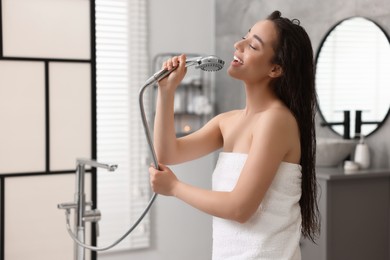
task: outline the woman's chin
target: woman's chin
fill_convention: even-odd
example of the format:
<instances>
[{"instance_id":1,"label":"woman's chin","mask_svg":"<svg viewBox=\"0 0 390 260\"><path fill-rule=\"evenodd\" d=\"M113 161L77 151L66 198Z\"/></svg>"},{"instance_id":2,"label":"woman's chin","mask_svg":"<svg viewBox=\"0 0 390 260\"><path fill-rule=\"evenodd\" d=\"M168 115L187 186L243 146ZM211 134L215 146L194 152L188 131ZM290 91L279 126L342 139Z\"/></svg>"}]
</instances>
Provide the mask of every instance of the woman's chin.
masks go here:
<instances>
[{"instance_id":1,"label":"woman's chin","mask_svg":"<svg viewBox=\"0 0 390 260\"><path fill-rule=\"evenodd\" d=\"M241 79L238 72L234 67L230 66L227 70L228 75L233 78L240 80Z\"/></svg>"}]
</instances>

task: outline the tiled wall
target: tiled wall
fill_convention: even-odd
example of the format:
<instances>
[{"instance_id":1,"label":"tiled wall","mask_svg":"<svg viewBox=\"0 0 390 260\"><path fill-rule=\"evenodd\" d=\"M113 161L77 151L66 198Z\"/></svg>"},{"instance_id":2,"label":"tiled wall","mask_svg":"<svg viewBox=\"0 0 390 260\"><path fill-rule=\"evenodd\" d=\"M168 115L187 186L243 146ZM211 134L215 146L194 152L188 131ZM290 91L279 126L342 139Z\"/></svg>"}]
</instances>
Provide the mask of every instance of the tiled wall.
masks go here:
<instances>
[{"instance_id":1,"label":"tiled wall","mask_svg":"<svg viewBox=\"0 0 390 260\"><path fill-rule=\"evenodd\" d=\"M390 35L390 2L379 0L351 0L343 1L331 0L327 1L313 0L304 0L299 2L291 0L277 0L273 1L259 0L240 1L228 0L216 0L216 45L217 54L229 64L232 59L234 51L233 44L242 37L255 22L265 18L274 10L280 10L283 16L291 18L298 18L307 31L312 41L313 48L315 53L317 52L321 41L331 27L343 19L354 16L361 16L369 18L377 23ZM230 78L226 73L218 73L216 76L216 89L217 111L221 112L242 107L245 103L244 90L241 82ZM371 149L372 167L379 168L390 168L390 119L388 119L379 130L367 138L367 142ZM334 137L334 133L325 128L318 127L317 133L319 137Z\"/></svg>"}]
</instances>

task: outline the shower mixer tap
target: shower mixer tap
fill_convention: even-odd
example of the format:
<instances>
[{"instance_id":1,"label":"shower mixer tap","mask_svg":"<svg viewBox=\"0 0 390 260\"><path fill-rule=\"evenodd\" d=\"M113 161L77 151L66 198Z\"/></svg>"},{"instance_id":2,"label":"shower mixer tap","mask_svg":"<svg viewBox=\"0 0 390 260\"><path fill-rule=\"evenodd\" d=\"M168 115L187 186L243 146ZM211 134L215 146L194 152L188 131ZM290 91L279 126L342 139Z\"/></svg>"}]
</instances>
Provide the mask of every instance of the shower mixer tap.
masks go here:
<instances>
[{"instance_id":1,"label":"shower mixer tap","mask_svg":"<svg viewBox=\"0 0 390 260\"><path fill-rule=\"evenodd\" d=\"M67 216L70 214L70 210L74 208L75 212L74 228L76 231L76 236L79 241L84 242L85 234L85 222L92 222L96 223L97 234L98 232L98 222L101 217L101 213L98 209L94 209L86 210L86 206L93 206L93 202L86 202L85 187L85 167L90 166L96 168L101 168L106 169L111 172L115 171L117 168L117 164L108 164L100 163L94 160L86 159L76 159L76 191L74 195L74 202L71 202L58 204L58 209L65 209ZM85 249L81 246L75 243L74 254L74 259L79 260L85 260Z\"/></svg>"}]
</instances>

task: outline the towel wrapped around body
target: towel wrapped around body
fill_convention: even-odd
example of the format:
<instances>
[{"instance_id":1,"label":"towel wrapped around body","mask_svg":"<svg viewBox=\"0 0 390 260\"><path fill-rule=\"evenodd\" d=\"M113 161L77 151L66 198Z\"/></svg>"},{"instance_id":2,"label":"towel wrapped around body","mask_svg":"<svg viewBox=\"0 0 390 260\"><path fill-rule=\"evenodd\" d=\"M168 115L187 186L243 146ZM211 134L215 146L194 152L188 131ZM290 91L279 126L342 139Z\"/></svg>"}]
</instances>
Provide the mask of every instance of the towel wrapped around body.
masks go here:
<instances>
[{"instance_id":1,"label":"towel wrapped around body","mask_svg":"<svg viewBox=\"0 0 390 260\"><path fill-rule=\"evenodd\" d=\"M301 255L299 246L299 242L301 235L301 215L299 203L301 195L301 167L297 164L282 162L280 165L273 181L266 193L259 207L252 217L244 224L216 217L213 217L213 260L248 260L252 259L271 260L301 260ZM235 186L245 163L247 158L247 154L221 152L213 174L212 186L214 191L231 191Z\"/></svg>"}]
</instances>

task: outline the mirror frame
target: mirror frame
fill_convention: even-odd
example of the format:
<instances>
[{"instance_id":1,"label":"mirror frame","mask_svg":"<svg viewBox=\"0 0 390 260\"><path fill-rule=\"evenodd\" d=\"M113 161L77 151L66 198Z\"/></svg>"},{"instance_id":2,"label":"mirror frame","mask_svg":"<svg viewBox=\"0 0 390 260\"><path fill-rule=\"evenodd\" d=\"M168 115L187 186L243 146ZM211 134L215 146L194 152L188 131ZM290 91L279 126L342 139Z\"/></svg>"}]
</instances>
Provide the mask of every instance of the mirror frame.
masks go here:
<instances>
[{"instance_id":1,"label":"mirror frame","mask_svg":"<svg viewBox=\"0 0 390 260\"><path fill-rule=\"evenodd\" d=\"M340 20L333 25L325 34L321 40L316 52L315 57L314 63L315 67L315 80L316 82L317 69L317 65L319 56L325 42L332 31L343 22L350 19L355 18L362 18L367 20L371 22L377 26L383 33L385 35L390 47L390 37L388 33L383 29L383 27L373 20L364 16L353 16ZM371 135L380 129L390 116L390 105L385 116L380 123L378 123L376 128L365 136L366 137L370 136ZM320 105L318 101L317 104L317 109L322 121L320 122L329 123L325 118L320 107ZM343 137L340 133L335 130L332 126L327 125L325 126L320 126L322 127L326 127L339 136ZM356 138L360 138L358 137L350 137L350 139ZM315 82L315 86L317 90L317 86ZM317 100L319 100L319 97L317 97ZM351 134L351 128L350 130L350 136Z\"/></svg>"}]
</instances>

